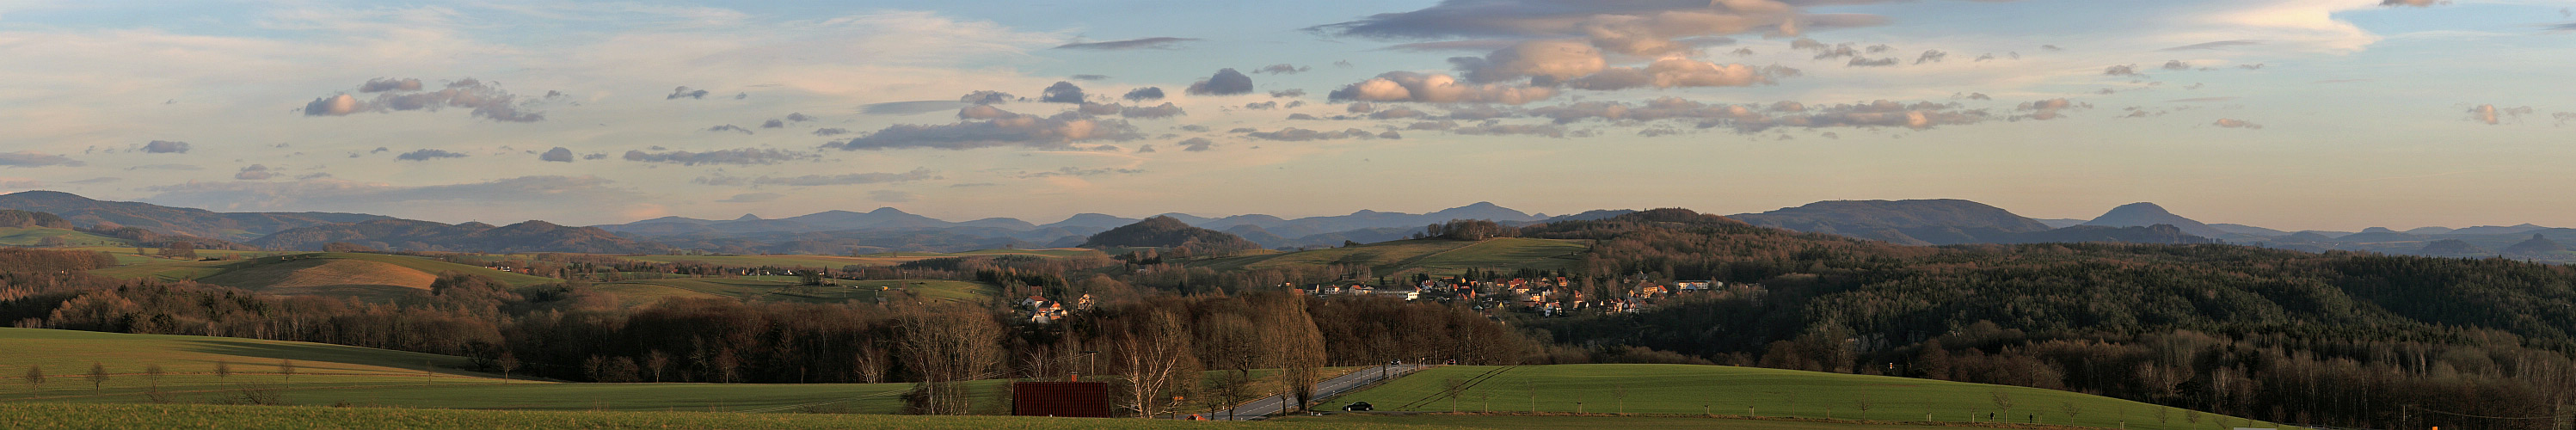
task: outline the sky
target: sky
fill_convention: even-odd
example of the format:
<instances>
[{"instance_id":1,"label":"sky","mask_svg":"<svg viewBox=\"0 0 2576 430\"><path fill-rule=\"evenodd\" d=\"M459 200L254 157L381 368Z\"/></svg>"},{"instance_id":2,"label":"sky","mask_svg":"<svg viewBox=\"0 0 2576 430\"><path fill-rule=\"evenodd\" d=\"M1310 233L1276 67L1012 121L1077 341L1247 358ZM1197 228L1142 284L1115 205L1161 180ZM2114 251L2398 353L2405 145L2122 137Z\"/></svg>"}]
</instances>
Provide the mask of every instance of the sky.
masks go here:
<instances>
[{"instance_id":1,"label":"sky","mask_svg":"<svg viewBox=\"0 0 2576 430\"><path fill-rule=\"evenodd\" d=\"M1965 198L2037 218L2090 218L2121 204L2148 200L2195 219L2289 230L2533 224L2576 227L2576 85L2576 0L2188 0L2158 1L1634 0L899 2L409 2L0 0L0 192L40 189L222 211L355 211L445 222L608 224L672 215L716 219L891 207L950 220L1011 216L1044 224L1076 213L1319 216L1363 210L1422 212L1486 201L1534 213L1673 206L1720 214L1764 211L1821 200Z\"/></svg>"}]
</instances>

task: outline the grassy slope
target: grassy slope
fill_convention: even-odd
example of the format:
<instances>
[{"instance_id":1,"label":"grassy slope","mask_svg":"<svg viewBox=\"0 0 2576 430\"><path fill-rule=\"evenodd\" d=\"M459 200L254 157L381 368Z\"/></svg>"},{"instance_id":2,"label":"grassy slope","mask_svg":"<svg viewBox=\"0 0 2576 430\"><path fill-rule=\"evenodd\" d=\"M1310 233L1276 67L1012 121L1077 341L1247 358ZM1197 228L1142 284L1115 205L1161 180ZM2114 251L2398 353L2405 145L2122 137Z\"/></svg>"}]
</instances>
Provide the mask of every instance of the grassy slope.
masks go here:
<instances>
[{"instance_id":1,"label":"grassy slope","mask_svg":"<svg viewBox=\"0 0 2576 430\"><path fill-rule=\"evenodd\" d=\"M880 415L768 414L653 412L469 411L465 410L187 405L118 405L0 404L0 421L24 429L159 428L306 429L327 428L480 429L496 428L537 429L656 428L800 429L891 428L949 430L1054 429L1194 429L1217 428L1275 429L1443 428L1439 427L1365 425L1325 422L1194 422L1166 420L1023 417L955 417Z\"/></svg>"},{"instance_id":2,"label":"grassy slope","mask_svg":"<svg viewBox=\"0 0 2576 430\"><path fill-rule=\"evenodd\" d=\"M396 386L488 385L502 382L493 375L454 369L470 365L468 360L457 357L322 344L213 337L125 334L38 329L0 328L0 355L0 400L99 401L139 402L152 387L188 399L210 396L248 384L277 384L298 389L337 391L346 387ZM104 366L109 380L94 388L86 375L94 364ZM30 366L39 366L47 376L43 384L34 384L25 377ZM144 374L149 366L159 365L166 374L156 379ZM292 361L294 376L282 373L280 362ZM217 375L218 362L229 368L229 376ZM435 370L424 373L424 364Z\"/></svg>"},{"instance_id":3,"label":"grassy slope","mask_svg":"<svg viewBox=\"0 0 2576 430\"><path fill-rule=\"evenodd\" d=\"M1435 274L1456 274L1470 268L1513 268L1568 269L1577 261L1573 258L1588 247L1578 242L1546 239L1503 238L1474 242L1423 239L1390 241L1352 247L1321 249L1297 252L1212 259L1192 264L1222 270L1236 270L1299 265L1318 265L1358 263L1370 265L1374 272L1383 275L1407 274L1417 271L1426 271Z\"/></svg>"},{"instance_id":4,"label":"grassy slope","mask_svg":"<svg viewBox=\"0 0 2576 430\"><path fill-rule=\"evenodd\" d=\"M66 229L27 227L0 227L0 245L17 246L32 246L41 244L45 237L63 237L70 246L80 247L103 246L130 246L131 242L127 240L97 235Z\"/></svg>"},{"instance_id":5,"label":"grassy slope","mask_svg":"<svg viewBox=\"0 0 2576 430\"><path fill-rule=\"evenodd\" d=\"M1418 414L1414 415L1335 414L1319 417L1289 417L1277 421L1300 423L1331 423L1374 426L1397 425L1446 426L1483 429L1543 429L1600 428L1635 429L1707 428L1774 430L1872 430L1961 428L1952 426L1902 423L1864 423L1712 417L1646 416L1567 416Z\"/></svg>"},{"instance_id":6,"label":"grassy slope","mask_svg":"<svg viewBox=\"0 0 2576 430\"><path fill-rule=\"evenodd\" d=\"M283 282L301 282L297 278L323 279L400 268L431 276L447 272L485 276L517 287L557 281L549 278L493 270L481 267L450 263L409 256L357 253L297 253L261 257L238 261L192 261L157 259L115 267L99 269L92 272L103 276L131 279L148 277L164 280L206 280L213 283L257 290ZM376 273L368 276L401 276ZM199 251L202 256L211 251Z\"/></svg>"},{"instance_id":7,"label":"grassy slope","mask_svg":"<svg viewBox=\"0 0 2576 430\"><path fill-rule=\"evenodd\" d=\"M1541 412L1575 412L1579 401L1584 413L1616 413L1649 414L1698 415L1705 411L1723 415L1920 421L1930 414L1933 421L1963 421L1997 411L1995 392L2010 396L2014 423L2026 415L2038 414L2041 423L2140 429L2197 429L2213 427L2269 427L2230 417L2220 426L2215 415L2201 415L2198 423L2188 423L2181 410L2169 410L2165 422L2155 418L2155 405L2061 391L1917 379L1721 366L1617 364L1498 367L1494 366L1453 366L1430 369L1376 388L1334 399L1333 408L1347 402L1368 401L1379 410L1450 411L1450 397L1442 394L1449 380L1474 381L1456 397L1459 410L1477 411L1489 406L1498 411L1528 411L1534 407ZM1858 406L1865 398L1871 407L1866 418ZM2064 406L2071 403L2079 408L2070 419ZM1617 394L1623 387L1628 392L1623 403Z\"/></svg>"}]
</instances>

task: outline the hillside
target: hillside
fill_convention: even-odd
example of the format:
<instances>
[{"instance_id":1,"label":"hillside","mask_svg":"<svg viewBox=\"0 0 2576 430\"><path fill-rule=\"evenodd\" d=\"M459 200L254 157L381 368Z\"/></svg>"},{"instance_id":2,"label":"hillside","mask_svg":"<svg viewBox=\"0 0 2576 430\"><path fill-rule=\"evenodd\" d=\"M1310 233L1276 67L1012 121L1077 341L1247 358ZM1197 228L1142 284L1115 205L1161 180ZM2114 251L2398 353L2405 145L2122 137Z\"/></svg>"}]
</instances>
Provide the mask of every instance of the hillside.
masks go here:
<instances>
[{"instance_id":1,"label":"hillside","mask_svg":"<svg viewBox=\"0 0 2576 430\"><path fill-rule=\"evenodd\" d=\"M192 404L151 405L100 405L49 403L0 403L0 419L35 429L108 428L142 429L203 428L249 429L388 428L388 423L400 423L398 428L422 430L474 430L500 428L535 430L572 429L701 429L790 430L869 428L933 430L977 430L1010 429L1039 430L1075 429L1146 430L1228 428L1296 430L1369 429L1457 429L1470 427L1431 425L1403 425L1294 422L1211 423L1170 420L1065 418L1000 416L937 416L827 413L809 414L698 412L696 408L675 408L644 411L518 411L308 406L240 406Z\"/></svg>"},{"instance_id":2,"label":"hillside","mask_svg":"<svg viewBox=\"0 0 2576 430\"><path fill-rule=\"evenodd\" d=\"M1399 240L1346 247L1319 249L1294 252L1221 258L1192 262L1191 266L1227 270L1242 270L1302 266L1347 265L1366 265L1374 274L1386 276L1407 275L1418 272L1452 276L1468 269L1514 269L1563 270L1573 268L1579 257L1588 247L1579 241L1520 238L1498 238L1479 241L1424 239Z\"/></svg>"},{"instance_id":3,"label":"hillside","mask_svg":"<svg viewBox=\"0 0 2576 430\"><path fill-rule=\"evenodd\" d=\"M591 288L617 295L621 303L630 306L648 305L670 298L724 298L747 301L783 301L817 303L859 302L874 303L880 299L895 302L915 299L972 303L984 303L999 293L991 286L964 281L915 279L907 280L835 280L836 286L801 286L792 281L721 278L676 278L595 283Z\"/></svg>"},{"instance_id":4,"label":"hillside","mask_svg":"<svg viewBox=\"0 0 2576 430\"><path fill-rule=\"evenodd\" d=\"M41 246L56 245L76 247L93 246L129 246L134 243L128 240L61 228L35 227L0 227L0 245L13 246Z\"/></svg>"},{"instance_id":5,"label":"hillside","mask_svg":"<svg viewBox=\"0 0 2576 430\"><path fill-rule=\"evenodd\" d=\"M381 250L516 253L521 252L560 252L626 254L652 253L664 250L664 246L625 238L595 227L565 227L541 221L530 221L498 227L480 223L446 224L427 221L386 219L354 223L320 225L286 230L253 240L249 244L268 249L319 251L331 242L346 242Z\"/></svg>"},{"instance_id":6,"label":"hillside","mask_svg":"<svg viewBox=\"0 0 2576 430\"><path fill-rule=\"evenodd\" d=\"M2534 233L2529 239L2502 249L2506 254L2527 255L2536 255L2567 251L2568 247L2548 239L2543 235Z\"/></svg>"},{"instance_id":7,"label":"hillside","mask_svg":"<svg viewBox=\"0 0 2576 430\"><path fill-rule=\"evenodd\" d=\"M341 296L380 299L400 297L426 290L441 273L461 273L487 277L507 284L523 286L557 281L552 279L407 256L353 253L303 253L255 258L235 261L153 261L95 270L94 274L129 279L190 280L272 294Z\"/></svg>"},{"instance_id":8,"label":"hillside","mask_svg":"<svg viewBox=\"0 0 2576 430\"><path fill-rule=\"evenodd\" d=\"M271 233L301 227L389 218L377 215L309 212L293 213L220 213L202 209L161 206L147 203L100 201L68 193L49 191L25 191L0 196L0 208L52 213L80 227L119 226L138 227L160 232L234 241L248 240Z\"/></svg>"},{"instance_id":9,"label":"hillside","mask_svg":"<svg viewBox=\"0 0 2576 430\"><path fill-rule=\"evenodd\" d=\"M1825 201L1760 213L1731 215L1730 218L1757 226L1779 228L1796 231L1833 234L1912 245L1938 245L1994 242L2002 235L2050 230L2047 225L2002 209L1967 200L1938 199L1934 200L1899 200Z\"/></svg>"},{"instance_id":10,"label":"hillside","mask_svg":"<svg viewBox=\"0 0 2576 430\"><path fill-rule=\"evenodd\" d=\"M1697 416L1715 415L1887 421L1992 422L1985 414L2011 415L2010 422L2109 428L2186 430L2219 427L2276 427L2271 424L2111 398L2055 390L1917 379L1725 366L1646 364L1572 364L1531 366L1447 366L1430 369L1367 390L1332 399L1328 409L1352 402L1369 402L1379 411L1491 411L1515 413L1574 413ZM1444 424L1455 416L1386 420L1376 416L1345 415L1318 422ZM1551 423L1566 426L1618 425L1620 418L1567 417ZM1760 427L1763 423L1701 419L1672 424L1697 427ZM1997 404L2010 403L2009 411Z\"/></svg>"},{"instance_id":11,"label":"hillside","mask_svg":"<svg viewBox=\"0 0 2576 430\"><path fill-rule=\"evenodd\" d=\"M1084 248L1141 247L1176 248L1202 254L1219 255L1243 250L1262 249L1258 244L1234 235L1218 231L1191 226L1169 216L1157 216L1093 235L1078 246Z\"/></svg>"},{"instance_id":12,"label":"hillside","mask_svg":"<svg viewBox=\"0 0 2576 430\"><path fill-rule=\"evenodd\" d=\"M2174 214L2153 203L2139 202L2119 206L2082 225L2118 227L2128 227L2162 225L2172 225L2189 234L2207 237L2218 237L2228 234L2228 232L2201 222Z\"/></svg>"}]
</instances>

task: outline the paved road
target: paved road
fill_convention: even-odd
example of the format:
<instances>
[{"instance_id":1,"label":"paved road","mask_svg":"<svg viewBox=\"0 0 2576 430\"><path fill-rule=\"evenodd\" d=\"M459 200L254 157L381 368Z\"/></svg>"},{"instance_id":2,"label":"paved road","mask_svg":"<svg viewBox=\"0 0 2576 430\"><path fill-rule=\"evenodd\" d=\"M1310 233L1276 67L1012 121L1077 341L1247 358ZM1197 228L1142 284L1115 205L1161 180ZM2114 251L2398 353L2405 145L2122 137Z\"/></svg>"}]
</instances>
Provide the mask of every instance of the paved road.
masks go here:
<instances>
[{"instance_id":1,"label":"paved road","mask_svg":"<svg viewBox=\"0 0 2576 430\"><path fill-rule=\"evenodd\" d=\"M1383 365L1360 370L1324 381L1316 384L1315 394L1317 398L1327 398L1389 378L1400 377L1415 371L1430 367L1422 365ZM1293 404L1280 395L1273 395L1235 407L1230 419L1241 420L1256 419L1281 412L1283 408ZM1228 419L1229 414L1221 411L1207 417L1213 419Z\"/></svg>"}]
</instances>

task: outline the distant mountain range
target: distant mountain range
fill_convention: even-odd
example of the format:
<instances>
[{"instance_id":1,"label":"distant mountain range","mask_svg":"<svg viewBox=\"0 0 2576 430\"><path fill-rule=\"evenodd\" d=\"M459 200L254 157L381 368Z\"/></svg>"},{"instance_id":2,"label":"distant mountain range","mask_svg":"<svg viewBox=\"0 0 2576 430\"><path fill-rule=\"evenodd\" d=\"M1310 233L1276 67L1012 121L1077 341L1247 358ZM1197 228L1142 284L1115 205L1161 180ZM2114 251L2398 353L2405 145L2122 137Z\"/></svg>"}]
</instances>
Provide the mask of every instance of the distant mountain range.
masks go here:
<instances>
[{"instance_id":1,"label":"distant mountain range","mask_svg":"<svg viewBox=\"0 0 2576 430\"><path fill-rule=\"evenodd\" d=\"M1828 201L1760 213L1731 215L1727 217L1755 225L1799 231L1834 234L1913 245L1944 245L1978 243L2024 243L2109 241L2139 243L2205 243L2210 239L2185 233L2168 224L2140 226L2071 225L2063 228L2052 228L2046 223L2017 215L2003 209L1967 200L1937 199L1933 200L1902 200Z\"/></svg>"},{"instance_id":2,"label":"distant mountain range","mask_svg":"<svg viewBox=\"0 0 2576 430\"><path fill-rule=\"evenodd\" d=\"M689 250L722 253L835 254L1080 246L1101 232L1139 223L1142 219L1086 212L1042 225L1008 217L952 222L884 207L864 212L834 210L774 220L748 215L729 220L665 217L620 224L579 227L532 221L502 226L479 223L449 224L352 213L288 212L231 213L130 202L100 201L62 192L28 191L0 196L0 208L57 215L55 219L28 214L11 217L13 223L67 224L90 231L123 231L122 238L154 243L153 234L197 236L209 245L316 251L335 241L388 250L512 252L653 253ZM1917 245L2074 242L2184 243L2218 242L2309 251L2345 250L2400 254L2576 261L2576 254L2557 241L2576 237L2576 230L2527 224L2460 228L2368 229L2359 232L2285 231L2238 224L2205 223L2144 202L2118 206L2093 219L2033 219L1972 200L1901 200L1825 201L1778 210L1729 216L1753 225ZM1557 221L1607 219L1636 210L1598 210L1552 217L1481 202L1422 214L1361 210L1346 215L1288 218L1259 214L1208 217L1174 213L1152 216L1271 248L1325 247L1403 239L1429 225L1460 219L1482 219L1515 226Z\"/></svg>"}]
</instances>

